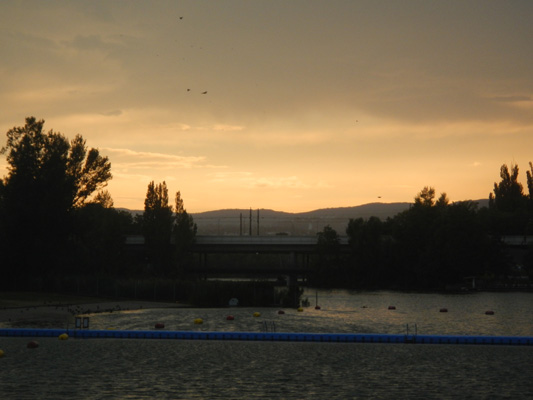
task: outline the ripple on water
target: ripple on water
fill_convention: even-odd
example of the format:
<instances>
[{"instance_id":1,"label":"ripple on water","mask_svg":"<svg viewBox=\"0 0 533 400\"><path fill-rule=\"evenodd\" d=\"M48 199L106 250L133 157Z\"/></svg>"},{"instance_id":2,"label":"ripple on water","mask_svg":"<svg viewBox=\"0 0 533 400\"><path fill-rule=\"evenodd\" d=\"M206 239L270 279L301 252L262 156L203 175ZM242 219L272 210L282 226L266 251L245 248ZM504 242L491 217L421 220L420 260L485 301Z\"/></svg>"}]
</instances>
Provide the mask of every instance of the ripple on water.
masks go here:
<instances>
[{"instance_id":1,"label":"ripple on water","mask_svg":"<svg viewBox=\"0 0 533 400\"><path fill-rule=\"evenodd\" d=\"M148 399L157 398L228 398L235 399L270 398L298 399L395 398L509 398L526 399L533 390L533 348L505 346L408 345L320 343L249 342L97 339L60 341L52 338L41 339L39 349L27 350L24 338L7 338L1 342L6 355L2 360L1 398L34 399L53 399L71 397L89 399L114 398Z\"/></svg>"}]
</instances>

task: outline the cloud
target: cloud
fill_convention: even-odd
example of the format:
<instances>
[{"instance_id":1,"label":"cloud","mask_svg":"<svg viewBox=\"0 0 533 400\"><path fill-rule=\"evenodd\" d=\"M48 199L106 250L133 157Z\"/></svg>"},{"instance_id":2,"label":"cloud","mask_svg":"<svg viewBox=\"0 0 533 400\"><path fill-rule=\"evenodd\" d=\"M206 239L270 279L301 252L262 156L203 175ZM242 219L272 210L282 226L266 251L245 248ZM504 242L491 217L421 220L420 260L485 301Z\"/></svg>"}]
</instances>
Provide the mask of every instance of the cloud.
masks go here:
<instances>
[{"instance_id":1,"label":"cloud","mask_svg":"<svg viewBox=\"0 0 533 400\"><path fill-rule=\"evenodd\" d=\"M102 112L101 115L106 116L120 116L123 112L120 110L109 110L111 111Z\"/></svg>"},{"instance_id":2,"label":"cloud","mask_svg":"<svg viewBox=\"0 0 533 400\"><path fill-rule=\"evenodd\" d=\"M208 168L213 168L214 166L205 164L205 157L201 156L182 156L153 152L142 152L129 149L119 148L102 148L103 153L107 152L112 154L110 158L113 166L123 170L132 169L174 169Z\"/></svg>"},{"instance_id":3,"label":"cloud","mask_svg":"<svg viewBox=\"0 0 533 400\"><path fill-rule=\"evenodd\" d=\"M249 172L219 172L217 173L211 174L211 182L216 183L222 183L228 185L240 186L249 189L312 189L329 187L325 182L315 182L314 183L306 182L297 176L276 177L268 176L257 177L256 174Z\"/></svg>"},{"instance_id":4,"label":"cloud","mask_svg":"<svg viewBox=\"0 0 533 400\"><path fill-rule=\"evenodd\" d=\"M523 96L517 95L515 96L497 96L490 98L494 101L499 102L528 102L533 100L532 96Z\"/></svg>"},{"instance_id":5,"label":"cloud","mask_svg":"<svg viewBox=\"0 0 533 400\"><path fill-rule=\"evenodd\" d=\"M109 45L103 41L99 35L90 35L86 36L82 35L77 35L72 41L68 42L64 42L64 44L70 47L76 48L76 49L81 51L92 50L101 50Z\"/></svg>"},{"instance_id":6,"label":"cloud","mask_svg":"<svg viewBox=\"0 0 533 400\"><path fill-rule=\"evenodd\" d=\"M238 126L221 124L217 124L213 126L213 130L218 131L223 131L227 132L232 131L241 131L246 128L242 127L244 126Z\"/></svg>"}]
</instances>

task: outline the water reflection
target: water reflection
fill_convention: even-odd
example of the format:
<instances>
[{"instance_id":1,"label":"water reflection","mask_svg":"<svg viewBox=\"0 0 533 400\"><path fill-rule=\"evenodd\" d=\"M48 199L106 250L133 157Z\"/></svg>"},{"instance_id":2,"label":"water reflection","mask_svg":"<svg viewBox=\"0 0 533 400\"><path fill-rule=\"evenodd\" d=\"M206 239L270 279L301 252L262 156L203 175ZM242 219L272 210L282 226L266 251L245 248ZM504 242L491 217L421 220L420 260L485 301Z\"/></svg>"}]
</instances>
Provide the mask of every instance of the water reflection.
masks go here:
<instances>
[{"instance_id":1,"label":"water reflection","mask_svg":"<svg viewBox=\"0 0 533 400\"><path fill-rule=\"evenodd\" d=\"M222 341L108 339L70 339L62 342L56 338L39 338L40 348L29 350L26 345L28 338L0 338L0 346L6 354L1 360L0 398L41 399L81 398L86 399L219 399L351 399L362 398L391 399L451 399L464 398L477 399L498 398L529 399L533 390L533 348L526 346L371 344ZM258 309L246 308L204 309L159 309L91 314L91 329L153 329L156 322L163 322L167 330L261 331L264 321L274 321L279 332L321 332L404 333L406 323L416 323L420 334L459 334L533 336L532 293L478 293L466 295L416 294L387 292L353 293L342 291L320 291L318 298L321 310L314 309L315 290L308 292L312 304L302 312L287 309L282 316L277 309L260 309L261 317L252 316ZM490 317L483 313L489 308L496 313ZM195 318L203 318L203 325L194 324ZM231 321L225 319L229 312L236 318ZM439 312L442 307L449 309L446 313Z\"/></svg>"},{"instance_id":2,"label":"water reflection","mask_svg":"<svg viewBox=\"0 0 533 400\"><path fill-rule=\"evenodd\" d=\"M28 351L23 338L7 338L2 345L7 354L2 360L2 378L0 382L0 398L39 399L81 398L86 399L215 399L219 398L236 399L353 399L357 398L396 399L450 399L465 398L476 399L499 398L528 399L533 389L533 347L494 346L371 344L258 342L110 339L60 341L52 338L40 340L40 348Z\"/></svg>"},{"instance_id":3,"label":"water reflection","mask_svg":"<svg viewBox=\"0 0 533 400\"><path fill-rule=\"evenodd\" d=\"M318 291L319 311L314 308L316 291L310 290L303 295L309 297L311 305L302 312L292 309L284 309L285 314L278 314L278 308L259 309L261 314L259 318L253 316L258 309L248 308L181 308L140 310L117 313L91 315L91 329L152 329L159 321L169 330L237 331L252 332L264 330L265 320L279 332L350 333L379 333L400 334L405 333L408 324L412 329L416 325L419 334L486 335L511 336L533 336L533 293L476 293L463 295L423 294L387 292L353 293L346 291ZM200 317L204 322L198 325L193 322ZM493 310L495 315L485 315L486 310ZM226 320L230 313L235 320ZM448 312L440 312L441 308L446 308ZM395 310L388 309L392 304Z\"/></svg>"}]
</instances>

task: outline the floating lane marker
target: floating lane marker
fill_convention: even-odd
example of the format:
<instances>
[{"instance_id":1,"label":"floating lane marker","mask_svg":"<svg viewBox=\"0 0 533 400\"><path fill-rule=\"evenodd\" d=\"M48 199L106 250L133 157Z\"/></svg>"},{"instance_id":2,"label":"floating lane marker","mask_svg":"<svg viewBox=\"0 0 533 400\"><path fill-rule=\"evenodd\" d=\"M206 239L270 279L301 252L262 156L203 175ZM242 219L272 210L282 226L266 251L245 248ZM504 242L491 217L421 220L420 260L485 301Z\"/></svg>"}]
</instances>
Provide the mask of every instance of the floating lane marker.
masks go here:
<instances>
[{"instance_id":1,"label":"floating lane marker","mask_svg":"<svg viewBox=\"0 0 533 400\"><path fill-rule=\"evenodd\" d=\"M533 345L533 337L519 336L466 336L444 335L414 335L392 334L353 334L331 333L296 333L274 332L214 332L150 330L99 330L82 329L68 331L68 338L74 338L149 339L213 340L269 341L310 342L374 343L401 343L424 344L464 344L499 345ZM65 332L65 330L55 329L33 329L11 328L0 328L0 337L57 337Z\"/></svg>"}]
</instances>

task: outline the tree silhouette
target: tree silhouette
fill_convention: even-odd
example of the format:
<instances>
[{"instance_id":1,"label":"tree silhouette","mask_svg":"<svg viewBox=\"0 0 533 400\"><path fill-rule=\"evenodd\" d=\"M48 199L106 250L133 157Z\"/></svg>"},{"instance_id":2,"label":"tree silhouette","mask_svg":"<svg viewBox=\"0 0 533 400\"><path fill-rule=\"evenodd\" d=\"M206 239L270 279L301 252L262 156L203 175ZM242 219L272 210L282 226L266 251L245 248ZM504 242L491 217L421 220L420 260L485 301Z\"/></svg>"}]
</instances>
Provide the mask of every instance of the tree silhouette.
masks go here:
<instances>
[{"instance_id":1,"label":"tree silhouette","mask_svg":"<svg viewBox=\"0 0 533 400\"><path fill-rule=\"evenodd\" d=\"M6 156L8 175L1 180L0 191L0 222L4 233L3 254L5 268L13 278L22 277L27 280L36 276L47 279L67 265L70 256L68 242L71 219L70 214L74 208L83 205L93 192L105 186L111 177L111 165L107 157L102 157L96 149L87 150L84 139L78 134L71 142L60 133L51 130L46 134L43 129L44 120L37 120L33 117L27 117L24 126L11 128L6 134L7 138L6 145L0 149L0 154Z\"/></svg>"},{"instance_id":2,"label":"tree silhouette","mask_svg":"<svg viewBox=\"0 0 533 400\"><path fill-rule=\"evenodd\" d=\"M533 163L529 161L529 165L530 169L526 172L527 179L528 193L529 207L532 211L533 209Z\"/></svg>"},{"instance_id":3,"label":"tree silhouette","mask_svg":"<svg viewBox=\"0 0 533 400\"><path fill-rule=\"evenodd\" d=\"M505 164L501 166L500 173L501 181L498 183L494 183L494 193L490 194L489 198L491 206L495 207L497 210L505 212L511 212L516 211L524 205L524 197L522 184L518 182L518 178L519 170L518 165L511 165L511 171Z\"/></svg>"},{"instance_id":4,"label":"tree silhouette","mask_svg":"<svg viewBox=\"0 0 533 400\"><path fill-rule=\"evenodd\" d=\"M97 193L92 202L92 203L101 205L104 208L113 208L114 204L114 202L112 198L110 193L106 190L104 190Z\"/></svg>"},{"instance_id":5,"label":"tree silhouette","mask_svg":"<svg viewBox=\"0 0 533 400\"><path fill-rule=\"evenodd\" d=\"M37 121L34 117L27 117L25 126L13 128L7 132L7 144L0 150L0 154L6 154L9 174L4 180L5 185L12 188L15 192L22 189L29 190L30 194L53 193L55 200L60 202L66 209L84 204L88 197L98 190L106 186L111 177L111 165L107 157L102 157L97 149L92 148L87 150L86 143L81 135L77 135L70 143L66 137L59 133L51 130L47 133L43 132L44 120Z\"/></svg>"},{"instance_id":6,"label":"tree silhouette","mask_svg":"<svg viewBox=\"0 0 533 400\"><path fill-rule=\"evenodd\" d=\"M170 245L173 223L172 208L169 204L168 190L165 182L156 185L153 181L149 183L144 204L145 204L142 220L143 231L148 257L154 273L158 275L166 275L169 271L171 267L171 245Z\"/></svg>"},{"instance_id":7,"label":"tree silhouette","mask_svg":"<svg viewBox=\"0 0 533 400\"><path fill-rule=\"evenodd\" d=\"M175 251L177 267L178 272L182 272L188 262L190 262L191 253L190 252L194 243L197 227L191 215L188 214L184 206L184 203L179 190L175 197L175 221L173 230L175 245Z\"/></svg>"}]
</instances>

